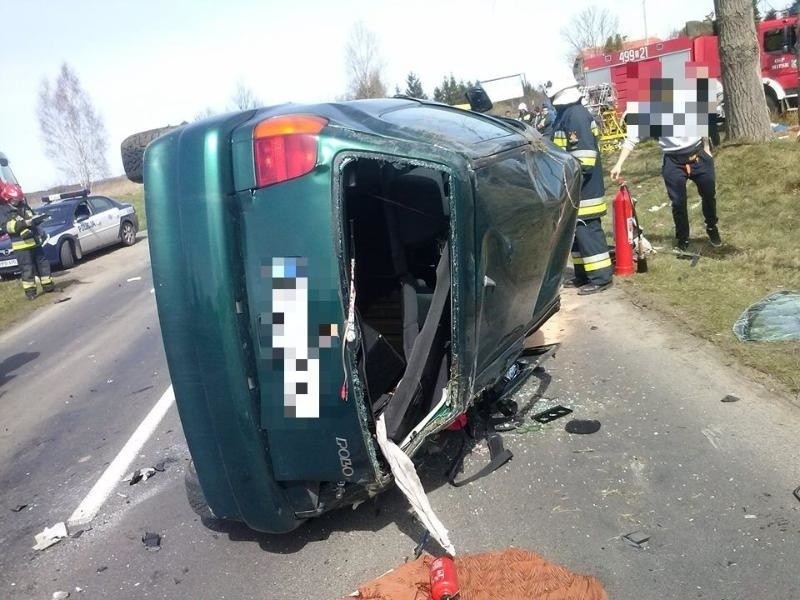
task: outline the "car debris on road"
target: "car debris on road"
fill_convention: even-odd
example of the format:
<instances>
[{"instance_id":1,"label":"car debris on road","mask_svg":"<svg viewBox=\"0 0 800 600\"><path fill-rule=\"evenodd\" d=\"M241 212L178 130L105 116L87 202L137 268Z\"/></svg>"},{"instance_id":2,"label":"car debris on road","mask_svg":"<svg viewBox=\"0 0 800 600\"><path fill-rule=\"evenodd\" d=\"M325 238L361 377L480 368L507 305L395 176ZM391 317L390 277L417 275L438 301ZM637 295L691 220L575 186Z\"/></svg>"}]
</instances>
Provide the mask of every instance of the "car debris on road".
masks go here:
<instances>
[{"instance_id":1,"label":"car debris on road","mask_svg":"<svg viewBox=\"0 0 800 600\"><path fill-rule=\"evenodd\" d=\"M53 526L48 528L47 527L41 532L35 535L36 544L32 548L35 550L43 550L57 543L68 536L67 528L65 522L60 522Z\"/></svg>"}]
</instances>

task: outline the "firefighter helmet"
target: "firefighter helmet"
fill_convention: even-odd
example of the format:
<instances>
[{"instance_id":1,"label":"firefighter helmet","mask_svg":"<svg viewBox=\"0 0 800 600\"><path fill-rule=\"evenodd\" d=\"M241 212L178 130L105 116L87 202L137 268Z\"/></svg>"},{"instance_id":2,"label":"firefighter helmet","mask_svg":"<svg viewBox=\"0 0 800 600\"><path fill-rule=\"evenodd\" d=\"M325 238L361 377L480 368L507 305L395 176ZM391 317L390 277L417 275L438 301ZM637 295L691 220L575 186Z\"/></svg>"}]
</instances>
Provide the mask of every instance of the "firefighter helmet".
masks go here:
<instances>
[{"instance_id":1,"label":"firefighter helmet","mask_svg":"<svg viewBox=\"0 0 800 600\"><path fill-rule=\"evenodd\" d=\"M0 181L0 202L4 203L10 203L16 200L21 200L23 197L23 193L19 184L13 183L9 183Z\"/></svg>"},{"instance_id":2,"label":"firefighter helmet","mask_svg":"<svg viewBox=\"0 0 800 600\"><path fill-rule=\"evenodd\" d=\"M565 67L564 69L553 74L551 78L544 85L544 89L547 96L552 100L558 93L571 88L577 88L579 85L573 73L569 68Z\"/></svg>"}]
</instances>

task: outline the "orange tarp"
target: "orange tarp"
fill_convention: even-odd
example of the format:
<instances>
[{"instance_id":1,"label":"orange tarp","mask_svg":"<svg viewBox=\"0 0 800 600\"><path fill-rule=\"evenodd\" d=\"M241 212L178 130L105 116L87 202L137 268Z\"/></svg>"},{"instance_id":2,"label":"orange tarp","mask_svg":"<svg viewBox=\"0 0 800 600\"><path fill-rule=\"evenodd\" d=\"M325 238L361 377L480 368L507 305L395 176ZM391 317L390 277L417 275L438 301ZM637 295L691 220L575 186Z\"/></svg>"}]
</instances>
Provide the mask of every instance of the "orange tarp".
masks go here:
<instances>
[{"instance_id":1,"label":"orange tarp","mask_svg":"<svg viewBox=\"0 0 800 600\"><path fill-rule=\"evenodd\" d=\"M459 600L607 600L607 596L600 581L591 576L576 574L539 556L532 552L515 549L475 555L456 556L455 563L461 592ZM404 564L377 579L359 586L357 599L365 600L430 600L429 567L433 559L430 555L424 555L417 559Z\"/></svg>"}]
</instances>

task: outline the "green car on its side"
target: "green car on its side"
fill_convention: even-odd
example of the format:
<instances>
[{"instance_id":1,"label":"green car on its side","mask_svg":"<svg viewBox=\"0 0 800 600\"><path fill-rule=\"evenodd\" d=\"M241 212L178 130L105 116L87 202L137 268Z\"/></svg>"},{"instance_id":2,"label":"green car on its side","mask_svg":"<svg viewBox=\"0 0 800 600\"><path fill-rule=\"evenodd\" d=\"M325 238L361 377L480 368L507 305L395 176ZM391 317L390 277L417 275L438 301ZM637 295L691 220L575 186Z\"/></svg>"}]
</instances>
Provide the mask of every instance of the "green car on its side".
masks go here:
<instances>
[{"instance_id":1,"label":"green car on its side","mask_svg":"<svg viewBox=\"0 0 800 600\"><path fill-rule=\"evenodd\" d=\"M383 413L389 437L412 456L429 436L447 427L519 360L525 339L558 310L561 278L572 242L581 177L578 163L524 125L473 112L411 99L385 99L314 105L284 105L216 117L166 131L138 134L123 142L123 153L145 149L142 175L130 168L129 177L144 180L153 276L163 339L180 417L202 490L213 514L265 532L289 532L306 519L375 494L388 487L393 479L375 439L375 421Z\"/></svg>"}]
</instances>

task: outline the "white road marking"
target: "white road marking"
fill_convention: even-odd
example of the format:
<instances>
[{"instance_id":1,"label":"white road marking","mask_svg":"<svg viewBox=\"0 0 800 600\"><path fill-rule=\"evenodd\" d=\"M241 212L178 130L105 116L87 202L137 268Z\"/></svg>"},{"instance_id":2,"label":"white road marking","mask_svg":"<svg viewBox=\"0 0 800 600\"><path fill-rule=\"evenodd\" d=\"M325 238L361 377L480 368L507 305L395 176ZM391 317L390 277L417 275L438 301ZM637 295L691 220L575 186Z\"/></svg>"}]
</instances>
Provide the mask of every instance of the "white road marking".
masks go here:
<instances>
[{"instance_id":1,"label":"white road marking","mask_svg":"<svg viewBox=\"0 0 800 600\"><path fill-rule=\"evenodd\" d=\"M105 501L123 477L145 443L149 438L174 402L175 398L171 384L137 428L129 439L77 508L70 517L67 523L70 527L87 524L96 516Z\"/></svg>"}]
</instances>

